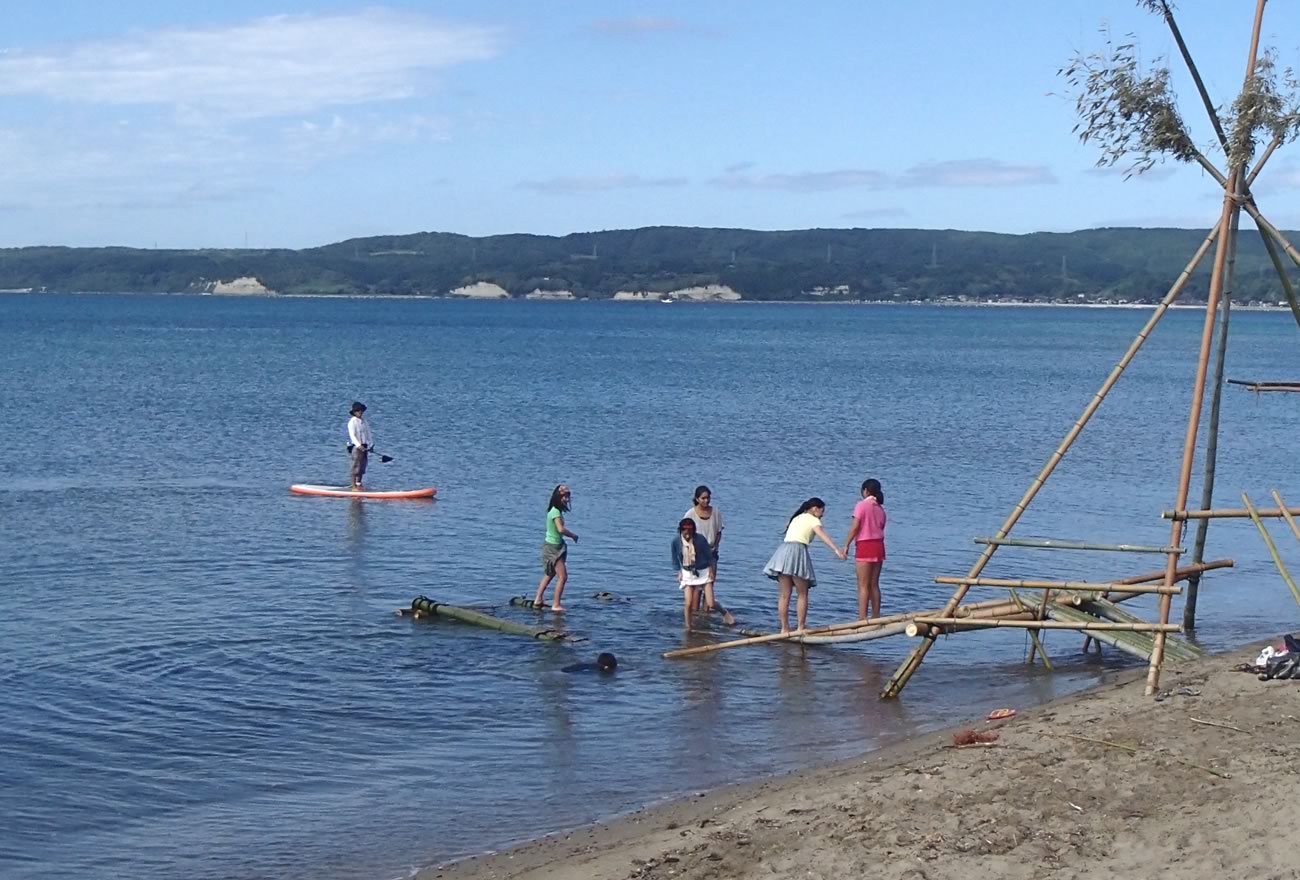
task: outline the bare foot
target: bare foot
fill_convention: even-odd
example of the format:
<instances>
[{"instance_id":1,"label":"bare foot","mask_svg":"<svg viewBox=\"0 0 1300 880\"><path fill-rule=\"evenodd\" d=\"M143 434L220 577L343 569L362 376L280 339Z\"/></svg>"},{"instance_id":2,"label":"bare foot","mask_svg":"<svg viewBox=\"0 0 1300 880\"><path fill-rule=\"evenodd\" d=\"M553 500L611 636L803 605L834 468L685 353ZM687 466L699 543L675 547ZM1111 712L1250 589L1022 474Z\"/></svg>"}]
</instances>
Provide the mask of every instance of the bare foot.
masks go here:
<instances>
[{"instance_id":1,"label":"bare foot","mask_svg":"<svg viewBox=\"0 0 1300 880\"><path fill-rule=\"evenodd\" d=\"M784 627L780 630L780 634L787 637L790 633L789 627Z\"/></svg>"},{"instance_id":2,"label":"bare foot","mask_svg":"<svg viewBox=\"0 0 1300 880\"><path fill-rule=\"evenodd\" d=\"M732 614L728 611L729 612L724 612L723 620L725 625L732 626L736 625L736 620Z\"/></svg>"},{"instance_id":3,"label":"bare foot","mask_svg":"<svg viewBox=\"0 0 1300 880\"><path fill-rule=\"evenodd\" d=\"M562 613L567 611L567 608L559 605L552 605L550 610L557 613Z\"/></svg>"}]
</instances>

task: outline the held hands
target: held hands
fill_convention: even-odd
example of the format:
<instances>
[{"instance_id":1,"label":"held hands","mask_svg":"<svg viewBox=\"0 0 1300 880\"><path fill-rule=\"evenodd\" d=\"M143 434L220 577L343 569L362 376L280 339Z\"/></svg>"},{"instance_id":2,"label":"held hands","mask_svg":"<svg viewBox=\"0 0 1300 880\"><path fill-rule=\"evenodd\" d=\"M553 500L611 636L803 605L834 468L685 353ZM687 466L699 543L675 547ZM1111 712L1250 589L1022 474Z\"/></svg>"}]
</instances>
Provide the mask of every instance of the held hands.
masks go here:
<instances>
[{"instance_id":1,"label":"held hands","mask_svg":"<svg viewBox=\"0 0 1300 880\"><path fill-rule=\"evenodd\" d=\"M847 553L843 550L837 547L835 551L840 560L843 561L847 559Z\"/></svg>"}]
</instances>

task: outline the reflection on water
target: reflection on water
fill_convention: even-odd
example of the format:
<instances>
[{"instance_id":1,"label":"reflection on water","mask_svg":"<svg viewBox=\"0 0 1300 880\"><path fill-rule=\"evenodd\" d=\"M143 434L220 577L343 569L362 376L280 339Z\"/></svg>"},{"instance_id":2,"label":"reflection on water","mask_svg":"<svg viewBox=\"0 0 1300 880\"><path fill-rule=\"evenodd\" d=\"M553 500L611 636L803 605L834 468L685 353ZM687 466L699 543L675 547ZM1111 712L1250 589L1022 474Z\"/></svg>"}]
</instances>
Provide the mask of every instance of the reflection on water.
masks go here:
<instances>
[{"instance_id":1,"label":"reflection on water","mask_svg":"<svg viewBox=\"0 0 1300 880\"><path fill-rule=\"evenodd\" d=\"M383 877L692 791L852 755L1004 706L1023 707L1067 693L1132 660L1083 656L1073 636L1047 639L1057 675L1024 666L1024 634L991 632L941 639L900 701L876 696L912 644L906 637L834 646L763 645L666 662L661 652L734 635L715 618L685 635L667 547L696 483L709 483L728 524L719 595L745 627L772 627L777 590L760 571L798 501L814 493L829 500L828 530L841 536L865 470L883 479L890 504L890 556L882 582L887 610L939 606L949 593L931 578L965 571L978 550L969 540L998 524L1146 317L1142 312L701 306L670 310L587 304L0 297L0 382L41 406L0 463L0 520L6 524L0 602L0 877ZM1154 459L1149 438L1182 418L1200 315L1171 313L1023 521L1024 534L1159 544L1173 469ZM1201 642L1212 648L1271 633L1295 612L1249 522L1213 527L1209 552L1238 562L1203 582ZM1271 399L1225 395L1219 481L1225 493L1297 482L1297 463L1275 455L1300 432L1300 413ZM436 503L291 497L287 485L337 473L345 406L360 396L394 461L373 475L377 486L439 485ZM579 487L565 616L508 606L536 587L544 501L561 479ZM588 637L582 644L551 644L391 613L419 594ZM1233 369L1268 376L1300 372L1300 356L1286 315L1243 314ZM1003 548L989 574L1094 580L1136 573L1134 560ZM851 619L856 607L852 565L819 558L810 624ZM816 349L825 375L857 376L854 394L812 387L790 352ZM616 676L570 675L560 669L608 649L620 658ZM376 337L387 339L385 379L341 388L338 377L369 375ZM774 410L773 388L799 390L797 414ZM261 436L266 455L247 460L241 438ZM554 381L554 351L561 352L571 383ZM708 440L681 433L699 413ZM234 399L242 403L238 438L227 417ZM816 424L815 443L786 425Z\"/></svg>"}]
</instances>

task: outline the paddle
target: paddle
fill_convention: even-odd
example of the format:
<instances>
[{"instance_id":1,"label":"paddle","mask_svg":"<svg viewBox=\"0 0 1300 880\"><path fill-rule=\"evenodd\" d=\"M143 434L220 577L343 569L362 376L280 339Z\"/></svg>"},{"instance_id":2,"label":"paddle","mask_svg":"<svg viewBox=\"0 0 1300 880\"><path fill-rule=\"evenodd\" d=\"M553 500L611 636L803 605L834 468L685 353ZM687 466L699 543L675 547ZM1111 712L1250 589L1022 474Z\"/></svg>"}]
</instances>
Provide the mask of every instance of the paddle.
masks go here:
<instances>
[{"instance_id":1,"label":"paddle","mask_svg":"<svg viewBox=\"0 0 1300 880\"><path fill-rule=\"evenodd\" d=\"M380 454L376 453L374 450L370 450L370 454L378 456L381 463L388 463L394 460L392 456ZM349 454L351 454L354 448L352 444L348 444L346 448Z\"/></svg>"}]
</instances>

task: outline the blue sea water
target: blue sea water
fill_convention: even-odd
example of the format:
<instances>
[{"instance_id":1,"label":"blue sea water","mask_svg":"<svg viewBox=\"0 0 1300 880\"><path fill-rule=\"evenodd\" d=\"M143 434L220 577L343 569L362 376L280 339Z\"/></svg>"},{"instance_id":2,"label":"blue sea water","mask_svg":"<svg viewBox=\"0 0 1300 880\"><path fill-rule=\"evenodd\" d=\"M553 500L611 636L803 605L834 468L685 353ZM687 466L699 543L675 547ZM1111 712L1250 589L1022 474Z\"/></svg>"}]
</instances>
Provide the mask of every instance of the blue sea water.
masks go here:
<instances>
[{"instance_id":1,"label":"blue sea water","mask_svg":"<svg viewBox=\"0 0 1300 880\"><path fill-rule=\"evenodd\" d=\"M827 528L841 538L863 477L882 479L890 517L884 612L943 604L935 574L964 574L980 549L971 538L993 533L1149 315L1141 310L489 302L185 297L0 295L0 375L6 432L0 478L0 877L386 878L691 791L845 757L1003 705L1030 705L1085 686L1128 660L1083 658L1076 634L1049 636L1056 676L1025 668L1023 633L970 634L940 641L900 701L880 702L877 693L911 644L902 638L834 648L758 647L670 662L660 652L728 633L684 637L668 546L696 483L709 483L727 524L717 591L748 627L774 626L774 587L760 573L792 510L809 494L828 499ZM1170 312L1015 532L1022 535L1164 545L1203 313ZM570 648L392 614L419 593L534 623L538 615L505 605L536 586L545 501L561 480L575 489L566 627L590 640ZM1224 398L1217 504L1237 507L1243 490L1263 504L1272 488L1300 500L1300 399L1229 389ZM1198 640L1215 649L1294 627L1298 611L1248 520L1214 526L1208 556L1234 558L1237 568L1206 577ZM379 448L396 461L372 466L373 487L439 486L437 502L362 502L290 496L289 483L347 481L344 425L350 400L366 401ZM1235 312L1228 375L1248 379L1300 379L1300 335L1287 313ZM987 575L1115 578L1160 568L1163 557L1002 549ZM811 623L854 618L853 569L817 547ZM619 654L614 678L564 674L560 667L603 650ZM1300 544L1274 531L1294 568Z\"/></svg>"}]
</instances>

